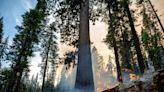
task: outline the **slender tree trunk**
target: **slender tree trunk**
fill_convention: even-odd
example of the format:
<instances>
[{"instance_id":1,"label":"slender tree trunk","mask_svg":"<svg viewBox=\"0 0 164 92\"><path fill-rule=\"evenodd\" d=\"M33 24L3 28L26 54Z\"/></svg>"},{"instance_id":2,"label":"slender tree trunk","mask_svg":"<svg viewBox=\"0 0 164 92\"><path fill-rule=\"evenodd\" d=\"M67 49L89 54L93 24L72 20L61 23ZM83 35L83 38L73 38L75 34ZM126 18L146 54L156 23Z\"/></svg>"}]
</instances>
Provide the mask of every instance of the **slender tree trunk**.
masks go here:
<instances>
[{"instance_id":1,"label":"slender tree trunk","mask_svg":"<svg viewBox=\"0 0 164 92\"><path fill-rule=\"evenodd\" d=\"M90 44L89 27L89 0L81 0L80 9L81 9L80 12L80 24L79 41L78 58L77 70L76 77L75 88L77 89L84 90L84 92L94 92L94 82L93 77L92 64L90 48Z\"/></svg>"},{"instance_id":2,"label":"slender tree trunk","mask_svg":"<svg viewBox=\"0 0 164 92\"><path fill-rule=\"evenodd\" d=\"M47 69L48 61L49 54L50 44L52 33L51 34L50 39L49 39L47 51L46 55L45 64L43 76L42 86L41 91L44 92L44 87L46 74Z\"/></svg>"},{"instance_id":3,"label":"slender tree trunk","mask_svg":"<svg viewBox=\"0 0 164 92\"><path fill-rule=\"evenodd\" d=\"M148 0L149 4L150 4L153 11L158 21L163 32L164 32L164 28L156 12L153 5L152 4L150 0Z\"/></svg>"},{"instance_id":4,"label":"slender tree trunk","mask_svg":"<svg viewBox=\"0 0 164 92\"><path fill-rule=\"evenodd\" d=\"M115 29L114 27L113 29L113 19L110 9L111 11L112 3L111 5L112 1L110 0L108 3L109 14L109 18L110 20L109 24L113 32L113 44L114 48L115 60L117 71L117 79L120 83L124 82L122 80L121 70L119 60L118 54L118 50L116 42L116 39L114 35L115 31L114 33ZM111 40L112 40L112 39L111 38Z\"/></svg>"},{"instance_id":5,"label":"slender tree trunk","mask_svg":"<svg viewBox=\"0 0 164 92\"><path fill-rule=\"evenodd\" d=\"M126 0L124 0L124 2L125 6L124 6L128 16L129 20L129 25L130 25L133 37L133 39L136 51L137 55L138 65L139 63L140 73L143 74L144 72L145 66L143 61L143 57L141 51L139 40L138 36L135 29L134 24L130 11L128 3Z\"/></svg>"},{"instance_id":6,"label":"slender tree trunk","mask_svg":"<svg viewBox=\"0 0 164 92\"><path fill-rule=\"evenodd\" d=\"M46 58L44 70L43 76L42 85L41 92L44 92L44 87L46 74L47 69L48 59Z\"/></svg>"},{"instance_id":7,"label":"slender tree trunk","mask_svg":"<svg viewBox=\"0 0 164 92\"><path fill-rule=\"evenodd\" d=\"M115 60L117 71L117 80L121 83L123 83L121 72L121 69L119 61L118 53L118 49L114 41L114 48Z\"/></svg>"}]
</instances>

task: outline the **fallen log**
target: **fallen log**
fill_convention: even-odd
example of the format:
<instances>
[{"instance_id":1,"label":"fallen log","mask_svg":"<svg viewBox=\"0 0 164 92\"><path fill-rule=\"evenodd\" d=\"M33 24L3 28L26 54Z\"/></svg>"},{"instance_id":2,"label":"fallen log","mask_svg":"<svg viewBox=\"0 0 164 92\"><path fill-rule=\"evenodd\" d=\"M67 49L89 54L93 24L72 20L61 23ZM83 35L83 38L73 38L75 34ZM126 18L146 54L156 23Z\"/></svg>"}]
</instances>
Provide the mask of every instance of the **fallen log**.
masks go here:
<instances>
[{"instance_id":1,"label":"fallen log","mask_svg":"<svg viewBox=\"0 0 164 92\"><path fill-rule=\"evenodd\" d=\"M150 78L150 79L146 81L140 80L130 81L132 82L128 84L130 85L123 86L123 84L115 86L109 89L102 91L103 92L164 92L164 69L160 69L162 70L159 70L152 74L152 78Z\"/></svg>"},{"instance_id":2,"label":"fallen log","mask_svg":"<svg viewBox=\"0 0 164 92\"><path fill-rule=\"evenodd\" d=\"M109 89L102 91L103 92L119 92L119 85L115 85L117 86L112 87Z\"/></svg>"}]
</instances>

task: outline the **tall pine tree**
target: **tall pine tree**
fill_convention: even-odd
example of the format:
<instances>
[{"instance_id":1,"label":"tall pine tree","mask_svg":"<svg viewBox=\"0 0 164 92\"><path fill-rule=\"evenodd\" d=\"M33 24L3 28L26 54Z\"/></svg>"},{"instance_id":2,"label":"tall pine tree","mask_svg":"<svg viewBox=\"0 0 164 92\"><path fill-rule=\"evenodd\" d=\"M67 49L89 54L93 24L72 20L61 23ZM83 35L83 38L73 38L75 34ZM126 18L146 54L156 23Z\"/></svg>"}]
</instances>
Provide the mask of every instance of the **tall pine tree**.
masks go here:
<instances>
[{"instance_id":1,"label":"tall pine tree","mask_svg":"<svg viewBox=\"0 0 164 92\"><path fill-rule=\"evenodd\" d=\"M4 35L3 30L3 17L1 17L0 20L0 70L1 68L2 64L1 66L2 61L5 61L7 58L7 54L8 40L8 36L4 41L3 37L3 33Z\"/></svg>"},{"instance_id":2,"label":"tall pine tree","mask_svg":"<svg viewBox=\"0 0 164 92\"><path fill-rule=\"evenodd\" d=\"M11 47L12 50L11 50L10 54L12 62L12 67L11 65L12 70L9 83L8 84L7 92L18 92L19 87L22 75L23 75L24 71L24 70L28 68L29 58L33 56L34 48L35 44L37 44L39 42L38 35L41 31L42 25L43 27L42 23L46 15L45 11L46 7L46 3L45 0L38 0L38 2L35 8L35 9L30 10L30 11L25 13L22 17L23 17L23 21L22 26L17 26L18 32L18 34L16 34L14 39L13 40L13 45Z\"/></svg>"},{"instance_id":3,"label":"tall pine tree","mask_svg":"<svg viewBox=\"0 0 164 92\"><path fill-rule=\"evenodd\" d=\"M129 0L123 0L123 3L124 9L128 17L129 21L129 27L130 25L132 35L135 48L137 55L138 64L140 69L140 73L143 74L144 72L145 67L142 53L141 51L140 42L136 31L134 23L131 12L130 11L129 4Z\"/></svg>"},{"instance_id":4,"label":"tall pine tree","mask_svg":"<svg viewBox=\"0 0 164 92\"><path fill-rule=\"evenodd\" d=\"M55 75L53 75L55 71L54 68L55 70L55 64L57 63L57 59L58 53L57 55L58 50L57 43L56 31L57 31L55 27L55 23L52 23L49 28L45 29L44 33L43 31L42 34L42 40L43 38L42 42L42 46L43 50L41 54L43 66L43 75L42 88L42 92L46 92L45 87L45 82L47 81L46 78L47 76L46 75L48 71L47 67L51 65L52 71L51 69L52 74L51 77L52 75L51 80L52 80L51 82L53 86L53 76Z\"/></svg>"}]
</instances>

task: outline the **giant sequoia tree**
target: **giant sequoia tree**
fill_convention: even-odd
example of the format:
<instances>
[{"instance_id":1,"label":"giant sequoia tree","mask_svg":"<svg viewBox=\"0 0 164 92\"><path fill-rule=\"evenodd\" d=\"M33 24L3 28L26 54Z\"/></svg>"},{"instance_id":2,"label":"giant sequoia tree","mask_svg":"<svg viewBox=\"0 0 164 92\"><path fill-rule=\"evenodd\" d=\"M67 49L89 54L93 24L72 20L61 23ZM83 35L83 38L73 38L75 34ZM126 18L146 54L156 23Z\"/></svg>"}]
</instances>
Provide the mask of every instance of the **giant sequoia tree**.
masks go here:
<instances>
[{"instance_id":1,"label":"giant sequoia tree","mask_svg":"<svg viewBox=\"0 0 164 92\"><path fill-rule=\"evenodd\" d=\"M90 45L89 26L89 0L82 0L84 1L75 0L69 1L71 0L62 0L64 1L60 3L60 7L58 11L57 9L57 17L59 17L61 24L59 27L61 34L61 41L69 45L74 45L72 46L78 47L78 58L77 73L75 85L76 88L81 89L85 89L89 88L93 91L94 90L94 86L92 69L91 60Z\"/></svg>"},{"instance_id":2,"label":"giant sequoia tree","mask_svg":"<svg viewBox=\"0 0 164 92\"><path fill-rule=\"evenodd\" d=\"M91 59L90 44L89 27L89 0L82 0L80 3L80 24L79 37L78 58L77 73L76 78L75 87L79 89L84 89L85 91L89 90L93 92L94 92L94 84L93 75Z\"/></svg>"}]
</instances>

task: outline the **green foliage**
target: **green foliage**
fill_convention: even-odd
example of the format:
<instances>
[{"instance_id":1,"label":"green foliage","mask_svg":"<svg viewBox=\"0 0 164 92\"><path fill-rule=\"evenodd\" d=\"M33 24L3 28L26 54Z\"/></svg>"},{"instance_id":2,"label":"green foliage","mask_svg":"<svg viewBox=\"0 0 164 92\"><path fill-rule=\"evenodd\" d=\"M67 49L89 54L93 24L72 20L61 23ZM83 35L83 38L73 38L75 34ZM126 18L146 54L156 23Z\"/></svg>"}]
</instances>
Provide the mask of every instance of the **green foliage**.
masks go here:
<instances>
[{"instance_id":1,"label":"green foliage","mask_svg":"<svg viewBox=\"0 0 164 92\"><path fill-rule=\"evenodd\" d=\"M30 11L25 13L22 17L23 17L23 22L21 26L17 26L18 34L16 34L13 40L13 45L12 43L11 49L9 55L10 53L10 59L12 62L12 71L11 75L12 77L9 84L8 89L8 91L13 90L14 86L16 86L15 91L18 89L20 81L24 71L27 70L28 70L29 58L33 56L34 49L35 45L39 43L39 37L38 37L42 30L43 24L43 22L46 16L46 13L44 13L44 9L46 4L44 1L45 0L38 0L38 4L37 4L35 9L31 9ZM18 77L17 73L21 74Z\"/></svg>"},{"instance_id":2,"label":"green foliage","mask_svg":"<svg viewBox=\"0 0 164 92\"><path fill-rule=\"evenodd\" d=\"M144 30L142 32L142 39L143 45L148 53L149 54L149 58L153 61L154 66L156 70L159 69L160 69L160 59L159 52L161 48L160 47L158 44L157 37L160 37L158 36L160 35L156 34L152 36L149 36L147 32Z\"/></svg>"},{"instance_id":3,"label":"green foliage","mask_svg":"<svg viewBox=\"0 0 164 92\"><path fill-rule=\"evenodd\" d=\"M68 69L71 67L71 63L73 63L73 66L75 66L75 62L77 54L77 52L75 51L72 51L65 53L64 57L65 56L64 60L64 64L68 67L65 68Z\"/></svg>"},{"instance_id":4,"label":"green foliage","mask_svg":"<svg viewBox=\"0 0 164 92\"><path fill-rule=\"evenodd\" d=\"M7 58L8 42L8 36L4 41L3 36L3 19L1 16L0 21L0 67L1 69L1 64L3 60L4 62Z\"/></svg>"},{"instance_id":5,"label":"green foliage","mask_svg":"<svg viewBox=\"0 0 164 92\"><path fill-rule=\"evenodd\" d=\"M143 68L145 68L140 66L143 66L142 57L141 49L140 48L139 39L136 32L134 24L135 20L135 16L134 15L135 11L129 9L129 5L131 5L131 4L130 0L117 0L113 1L99 0L107 4L105 9L110 11L112 15L112 17L113 18L109 19L110 26L109 24L108 32L105 39L105 44L106 42L109 48L114 47L120 48L119 49L120 53L119 53L121 56L122 65L126 65L123 67L128 68L132 69L131 68L131 63L130 65L131 57L133 60L133 55L131 53L131 47L135 46L138 62L141 69L143 72ZM128 33L126 37L124 37L125 32L127 32ZM109 3L111 7L110 8L108 7ZM133 39L133 43L132 45L132 41ZM104 13L105 15L107 14L105 13ZM110 18L110 13L109 16Z\"/></svg>"},{"instance_id":6,"label":"green foliage","mask_svg":"<svg viewBox=\"0 0 164 92\"><path fill-rule=\"evenodd\" d=\"M119 82L123 82L122 79L120 64L119 60L118 47L118 39L119 41L118 37L120 37L120 33L119 32L121 31L120 22L120 15L123 15L119 12L121 12L120 5L119 1L115 0L117 1L108 1L104 3L107 3L107 7L106 7L109 14L108 13L109 17L108 19L109 19L108 23L109 27L108 28L108 32L106 36L106 38L104 42L106 42L109 48L113 47L114 51L115 59L117 74L117 79Z\"/></svg>"},{"instance_id":7,"label":"green foliage","mask_svg":"<svg viewBox=\"0 0 164 92\"><path fill-rule=\"evenodd\" d=\"M8 83L10 79L9 80L10 76L11 70L10 70L6 68L2 69L0 71L0 91L3 92L5 91L7 84Z\"/></svg>"},{"instance_id":8,"label":"green foliage","mask_svg":"<svg viewBox=\"0 0 164 92\"><path fill-rule=\"evenodd\" d=\"M55 12L55 18L57 19L58 23L58 29L60 30L61 36L61 42L71 46L78 47L79 32L80 28L79 30L80 22L80 2L82 1L78 0L62 0L64 1L59 1L59 7ZM94 22L97 20L98 20L98 16L99 16L98 12L94 9L95 2L94 0L90 0L89 3L90 3L89 10L90 11L89 16L91 21Z\"/></svg>"},{"instance_id":9,"label":"green foliage","mask_svg":"<svg viewBox=\"0 0 164 92\"><path fill-rule=\"evenodd\" d=\"M54 61L57 57L58 56L57 51L58 53L57 40L57 35L56 37L57 31L55 27L56 26L55 23L52 23L50 26L50 27L44 29L46 30L42 31L41 36L41 44L42 42L41 46L42 50L41 56L44 58L48 57L47 56L47 52L49 54L48 59L49 57L50 62L54 62Z\"/></svg>"},{"instance_id":10,"label":"green foliage","mask_svg":"<svg viewBox=\"0 0 164 92\"><path fill-rule=\"evenodd\" d=\"M58 63L57 61L58 55L57 51L58 53L57 40L56 33L57 31L55 27L56 26L54 21L51 25L50 23L50 26L44 29L44 30L41 34L41 40L42 38L41 43L42 50L41 54L42 60L41 72L43 77L43 81L44 81L42 84L42 90L49 90L46 88L50 87L51 89L53 85L54 88L53 81L54 83L54 76L56 69L57 63ZM51 66L50 74L47 68L49 67L50 64ZM51 75L49 78L47 74ZM48 80L45 80L46 79Z\"/></svg>"},{"instance_id":11,"label":"green foliage","mask_svg":"<svg viewBox=\"0 0 164 92\"><path fill-rule=\"evenodd\" d=\"M34 49L34 44L39 42L38 35L40 33L42 25L41 26L42 20L43 20L45 15L41 13L37 10L30 10L32 11L28 12L24 15L23 16L23 24L22 26L18 26L16 27L19 32L20 33L16 34L14 39L13 40L13 45L11 47L12 50L11 53L13 56L14 54L13 59L15 62L20 62L17 57L22 57L23 59L23 56L25 60L22 61L25 62L26 62L29 56L30 57L34 55L32 54L34 50L33 47Z\"/></svg>"},{"instance_id":12,"label":"green foliage","mask_svg":"<svg viewBox=\"0 0 164 92\"><path fill-rule=\"evenodd\" d=\"M120 43L121 43L120 46L120 52L121 58L120 58L122 62L121 63L122 68L131 69L132 69L131 62L132 64L131 58L133 58L131 53L131 49L132 45L131 37L129 37L130 35L126 32L128 31L124 31L122 34L122 39Z\"/></svg>"},{"instance_id":13,"label":"green foliage","mask_svg":"<svg viewBox=\"0 0 164 92\"><path fill-rule=\"evenodd\" d=\"M68 45L72 45L76 47L77 47L78 38L79 32L79 27L80 21L79 23L80 19L79 20L80 12L80 7L79 0L64 0L60 2L59 5L60 5L59 10L58 8L55 14L56 14L57 21L59 21L58 28L60 30L61 38L61 42L63 42Z\"/></svg>"},{"instance_id":14,"label":"green foliage","mask_svg":"<svg viewBox=\"0 0 164 92\"><path fill-rule=\"evenodd\" d=\"M120 34L119 34L121 30L120 27L122 26L120 25L122 21L120 19L123 13L122 14L120 5L121 3L116 0L117 1L113 1L109 2L109 1L105 3L111 3L111 6L108 5L106 8L106 9L111 12L112 11L111 15L112 13L112 19L107 18L110 20L109 21L108 34L106 36L105 42L108 44L109 48L114 47L114 43L115 44L113 40L115 39L116 40L116 44L119 40L120 39L116 39L120 37ZM108 7L111 7L110 11L108 8Z\"/></svg>"},{"instance_id":15,"label":"green foliage","mask_svg":"<svg viewBox=\"0 0 164 92\"><path fill-rule=\"evenodd\" d=\"M147 32L145 31L143 30L145 29L142 29L142 33L141 34L143 45L147 51L149 48L149 43L151 42L150 39L150 38Z\"/></svg>"},{"instance_id":16,"label":"green foliage","mask_svg":"<svg viewBox=\"0 0 164 92\"><path fill-rule=\"evenodd\" d=\"M152 62L153 62L154 66L154 67L156 70L161 68L160 64L161 60L160 62L160 57L159 53L161 48L160 47L160 40L162 37L161 38L161 33L159 32L158 23L157 25L157 20L153 18L155 18L155 14L151 13L154 11L151 8L150 4L146 1L148 0L144 1L143 1L141 5L139 5L143 7L143 12L142 10L141 14L143 17L143 25L141 37L142 37L142 41L143 45L149 56L148 59L149 57Z\"/></svg>"}]
</instances>

